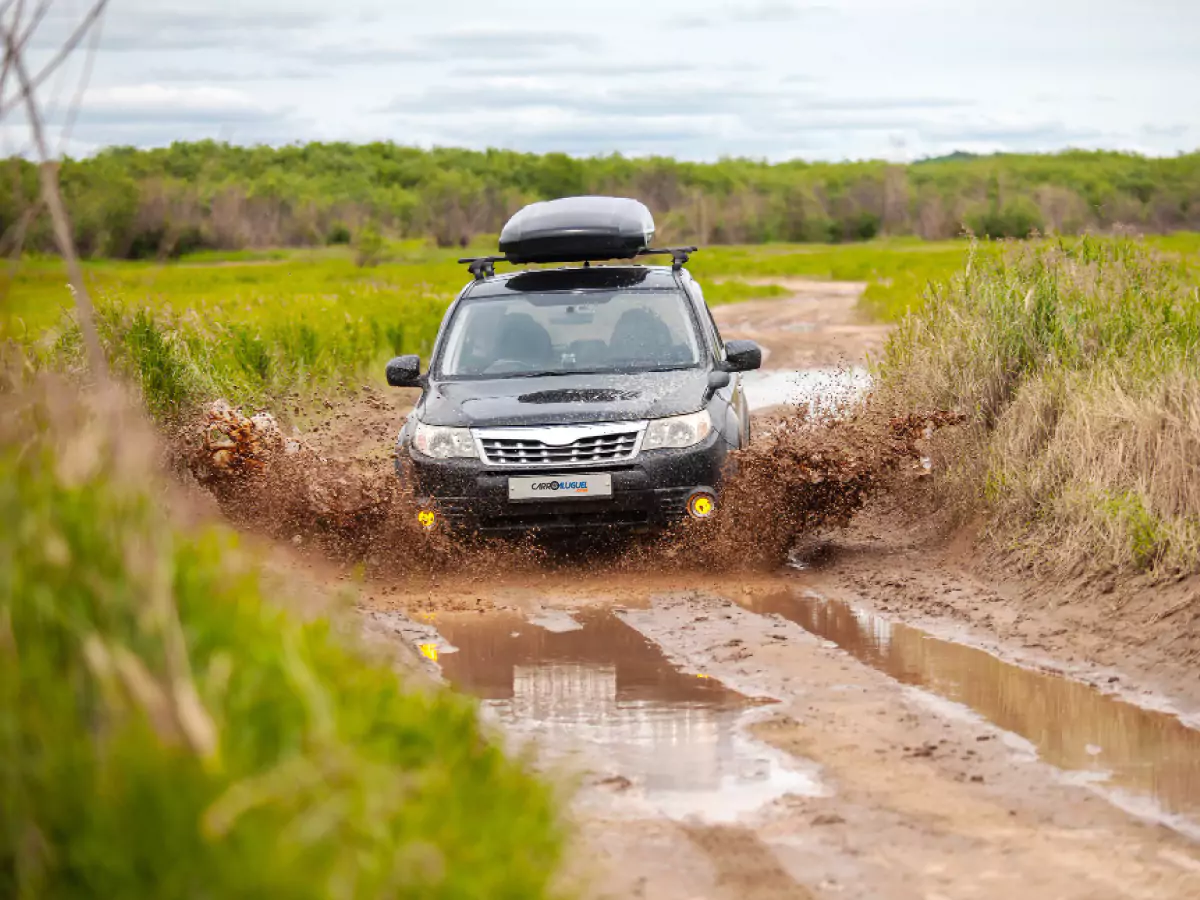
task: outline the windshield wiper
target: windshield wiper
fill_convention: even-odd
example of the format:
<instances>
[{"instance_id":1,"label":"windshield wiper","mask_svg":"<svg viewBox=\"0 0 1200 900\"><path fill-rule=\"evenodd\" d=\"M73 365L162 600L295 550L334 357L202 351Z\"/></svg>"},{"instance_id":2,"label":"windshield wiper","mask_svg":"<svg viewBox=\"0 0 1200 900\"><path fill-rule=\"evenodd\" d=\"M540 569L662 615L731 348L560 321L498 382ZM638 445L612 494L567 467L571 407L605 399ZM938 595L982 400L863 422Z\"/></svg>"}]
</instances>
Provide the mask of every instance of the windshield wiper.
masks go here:
<instances>
[{"instance_id":1,"label":"windshield wiper","mask_svg":"<svg viewBox=\"0 0 1200 900\"><path fill-rule=\"evenodd\" d=\"M604 370L571 370L553 370L533 372L510 373L501 375L500 377L525 378L542 377L562 375L585 375L604 374Z\"/></svg>"}]
</instances>

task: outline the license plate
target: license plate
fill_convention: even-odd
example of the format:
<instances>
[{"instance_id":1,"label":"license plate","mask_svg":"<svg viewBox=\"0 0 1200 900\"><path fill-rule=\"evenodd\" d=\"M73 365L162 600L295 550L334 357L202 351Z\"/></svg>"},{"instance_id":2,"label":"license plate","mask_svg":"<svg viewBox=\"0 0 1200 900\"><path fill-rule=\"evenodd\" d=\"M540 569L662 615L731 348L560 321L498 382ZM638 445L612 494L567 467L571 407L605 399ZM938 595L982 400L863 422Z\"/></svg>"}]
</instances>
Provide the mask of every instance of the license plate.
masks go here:
<instances>
[{"instance_id":1,"label":"license plate","mask_svg":"<svg viewBox=\"0 0 1200 900\"><path fill-rule=\"evenodd\" d=\"M612 497L612 476L608 474L575 474L522 477L510 477L508 481L509 500L560 500L593 497Z\"/></svg>"}]
</instances>

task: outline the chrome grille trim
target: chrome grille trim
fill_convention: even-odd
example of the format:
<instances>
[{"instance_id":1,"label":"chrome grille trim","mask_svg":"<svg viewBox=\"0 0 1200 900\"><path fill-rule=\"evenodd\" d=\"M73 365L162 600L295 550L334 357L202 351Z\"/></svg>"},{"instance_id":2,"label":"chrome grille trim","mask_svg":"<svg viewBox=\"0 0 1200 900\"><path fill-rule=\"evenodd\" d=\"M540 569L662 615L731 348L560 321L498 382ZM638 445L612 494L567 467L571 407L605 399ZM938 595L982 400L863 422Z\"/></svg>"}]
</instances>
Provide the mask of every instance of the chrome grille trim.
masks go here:
<instances>
[{"instance_id":1,"label":"chrome grille trim","mask_svg":"<svg viewBox=\"0 0 1200 900\"><path fill-rule=\"evenodd\" d=\"M488 466L508 468L561 467L594 466L627 462L637 457L647 425L646 421L620 422L554 426L519 426L472 429L483 462Z\"/></svg>"}]
</instances>

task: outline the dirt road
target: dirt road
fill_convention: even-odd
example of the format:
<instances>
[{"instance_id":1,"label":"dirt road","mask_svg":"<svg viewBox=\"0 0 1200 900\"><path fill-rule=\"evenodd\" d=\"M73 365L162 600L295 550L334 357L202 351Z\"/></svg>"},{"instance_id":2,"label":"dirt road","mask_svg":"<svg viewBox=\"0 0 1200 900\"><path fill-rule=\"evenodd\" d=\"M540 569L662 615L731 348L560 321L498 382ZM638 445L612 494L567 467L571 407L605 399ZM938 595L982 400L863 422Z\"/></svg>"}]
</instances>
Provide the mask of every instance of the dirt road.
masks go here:
<instances>
[{"instance_id":1,"label":"dirt road","mask_svg":"<svg viewBox=\"0 0 1200 900\"><path fill-rule=\"evenodd\" d=\"M367 584L360 607L374 635L413 647L429 673L479 697L504 740L536 746L541 767L563 784L579 834L570 874L593 897L711 898L1179 898L1200 896L1200 730L1200 688L1190 666L1158 645L1105 625L1105 607L1062 603L1071 596L1059 585L1041 603L982 574L968 547L933 539L895 510L871 509L852 530L814 539L781 574L737 578L702 572L668 576L624 575L608 560L573 557L537 574ZM854 371L884 340L886 329L858 322L853 304L860 288L795 282L793 298L719 308L717 316L727 336L759 339L779 380L811 368ZM306 437L330 451L378 453L410 398L367 391ZM779 401L771 386L759 408ZM813 389L801 374L799 392Z\"/></svg>"},{"instance_id":2,"label":"dirt road","mask_svg":"<svg viewBox=\"0 0 1200 900\"><path fill-rule=\"evenodd\" d=\"M511 738L536 741L550 770L577 787L574 804L581 831L580 861L598 896L697 897L1188 897L1200 890L1200 734L1164 713L1150 712L1058 675L1015 666L961 642L943 641L841 604L821 573L796 572L756 579L550 578L536 584L501 584L486 589L488 611L404 613L429 597L375 597L367 614L416 645L450 682L483 698L487 712ZM435 598L439 607L471 609L480 594L442 587Z\"/></svg>"}]
</instances>

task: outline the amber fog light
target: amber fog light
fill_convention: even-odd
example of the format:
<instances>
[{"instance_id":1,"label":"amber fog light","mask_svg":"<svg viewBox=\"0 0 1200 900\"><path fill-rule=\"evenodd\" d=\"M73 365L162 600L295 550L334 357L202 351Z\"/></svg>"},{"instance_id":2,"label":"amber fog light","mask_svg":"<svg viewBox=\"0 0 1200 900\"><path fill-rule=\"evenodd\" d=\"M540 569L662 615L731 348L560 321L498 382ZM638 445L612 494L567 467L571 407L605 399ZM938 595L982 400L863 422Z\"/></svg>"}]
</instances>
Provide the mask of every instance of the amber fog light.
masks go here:
<instances>
[{"instance_id":1,"label":"amber fog light","mask_svg":"<svg viewBox=\"0 0 1200 900\"><path fill-rule=\"evenodd\" d=\"M708 519L716 513L716 497L709 492L697 491L690 496L687 503L687 509L690 516L695 519Z\"/></svg>"},{"instance_id":2,"label":"amber fog light","mask_svg":"<svg viewBox=\"0 0 1200 900\"><path fill-rule=\"evenodd\" d=\"M421 510L418 514L417 518L418 522L422 528L428 531L433 529L436 525L437 519L436 513L431 510Z\"/></svg>"}]
</instances>

